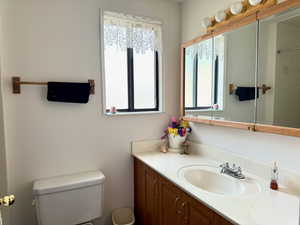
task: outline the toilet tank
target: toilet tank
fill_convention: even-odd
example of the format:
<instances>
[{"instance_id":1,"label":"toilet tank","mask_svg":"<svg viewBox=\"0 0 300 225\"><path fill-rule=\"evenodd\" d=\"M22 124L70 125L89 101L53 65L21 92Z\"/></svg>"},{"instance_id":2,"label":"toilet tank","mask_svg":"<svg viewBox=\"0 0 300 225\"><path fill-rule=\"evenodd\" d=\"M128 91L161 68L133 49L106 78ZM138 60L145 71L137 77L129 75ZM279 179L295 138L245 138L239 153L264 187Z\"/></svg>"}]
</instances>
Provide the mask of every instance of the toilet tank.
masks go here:
<instances>
[{"instance_id":1,"label":"toilet tank","mask_svg":"<svg viewBox=\"0 0 300 225\"><path fill-rule=\"evenodd\" d=\"M88 172L45 179L35 181L33 185L33 192L37 216L39 225L74 225L79 224L93 220L102 216L103 208L103 193L105 176L99 171Z\"/></svg>"}]
</instances>

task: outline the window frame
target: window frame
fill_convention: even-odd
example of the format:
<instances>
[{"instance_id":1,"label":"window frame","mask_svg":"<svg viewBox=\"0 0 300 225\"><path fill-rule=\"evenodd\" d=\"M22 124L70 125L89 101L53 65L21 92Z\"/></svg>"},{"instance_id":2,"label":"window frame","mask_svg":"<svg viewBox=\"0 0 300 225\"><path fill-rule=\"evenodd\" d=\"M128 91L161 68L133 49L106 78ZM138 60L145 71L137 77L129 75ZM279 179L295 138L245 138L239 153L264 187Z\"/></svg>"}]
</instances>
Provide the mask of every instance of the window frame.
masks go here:
<instances>
[{"instance_id":1,"label":"window frame","mask_svg":"<svg viewBox=\"0 0 300 225\"><path fill-rule=\"evenodd\" d=\"M100 47L99 45L100 53L100 64L101 70L102 92L102 104L103 114L109 116L119 115L142 114L150 114L165 113L165 100L164 102L165 95L165 91L164 87L165 83L165 78L164 74L165 68L163 63L164 61L164 53L163 48L164 32L162 20L153 18L154 19L161 22L161 47L160 51L155 51L155 84L156 82L155 89L155 101L156 105L155 108L146 108L140 109L140 108L132 110L126 109L117 109L117 113L111 113L106 107L106 80L105 65L104 32L104 12L112 10L100 9L100 25L99 23L100 31L99 33L100 37ZM117 13L123 13L125 12L120 12L114 11ZM129 86L127 90L130 90ZM131 90L134 92L134 89ZM129 100L129 95L128 98ZM128 104L129 106L129 101Z\"/></svg>"},{"instance_id":2,"label":"window frame","mask_svg":"<svg viewBox=\"0 0 300 225\"><path fill-rule=\"evenodd\" d=\"M194 59L194 63L193 68L194 66L193 73L194 80L193 93L193 107L185 107L185 110L207 110L212 109L212 106L199 106L197 105L198 89L198 54L196 54ZM218 102L218 97L217 95L218 91L216 87L218 87L219 83L218 79L216 79L218 76L218 71L216 67L217 65L217 60L216 62L217 57L213 59L213 89L214 87L212 99L213 104L217 104Z\"/></svg>"},{"instance_id":3,"label":"window frame","mask_svg":"<svg viewBox=\"0 0 300 225\"><path fill-rule=\"evenodd\" d=\"M117 112L129 113L132 112L147 112L151 111L156 112L154 111L159 111L159 55L158 51L154 51L154 66L155 66L154 70L155 74L154 73L155 79L155 88L154 92L155 96L155 107L153 108L135 108L134 105L134 55L133 51L135 51L131 48L127 48L127 79L128 85L127 89L128 93L128 108L126 109L117 109ZM111 111L108 109L106 109L106 113L108 113Z\"/></svg>"}]
</instances>

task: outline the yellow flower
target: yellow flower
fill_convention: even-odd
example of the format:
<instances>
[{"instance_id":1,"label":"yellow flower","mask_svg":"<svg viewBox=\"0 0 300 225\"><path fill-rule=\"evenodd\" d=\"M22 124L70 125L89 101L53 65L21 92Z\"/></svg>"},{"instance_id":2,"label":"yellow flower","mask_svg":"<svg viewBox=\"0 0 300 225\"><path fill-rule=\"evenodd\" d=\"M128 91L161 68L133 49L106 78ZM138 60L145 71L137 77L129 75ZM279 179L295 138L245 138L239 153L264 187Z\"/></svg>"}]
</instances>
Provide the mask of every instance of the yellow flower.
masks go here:
<instances>
[{"instance_id":1,"label":"yellow flower","mask_svg":"<svg viewBox=\"0 0 300 225\"><path fill-rule=\"evenodd\" d=\"M181 127L187 128L191 127L189 125L189 122L187 121L182 120L180 124Z\"/></svg>"},{"instance_id":2,"label":"yellow flower","mask_svg":"<svg viewBox=\"0 0 300 225\"><path fill-rule=\"evenodd\" d=\"M168 133L172 135L177 136L178 134L178 129L176 128L168 128Z\"/></svg>"}]
</instances>

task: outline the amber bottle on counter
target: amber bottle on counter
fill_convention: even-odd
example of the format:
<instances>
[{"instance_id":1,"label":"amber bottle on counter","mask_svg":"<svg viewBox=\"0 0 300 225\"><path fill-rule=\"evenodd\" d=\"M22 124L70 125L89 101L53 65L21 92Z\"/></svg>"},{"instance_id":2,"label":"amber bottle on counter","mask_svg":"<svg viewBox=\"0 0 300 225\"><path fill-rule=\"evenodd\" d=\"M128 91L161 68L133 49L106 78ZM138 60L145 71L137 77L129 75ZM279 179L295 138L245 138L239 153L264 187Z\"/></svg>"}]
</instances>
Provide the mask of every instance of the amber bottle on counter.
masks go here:
<instances>
[{"instance_id":1,"label":"amber bottle on counter","mask_svg":"<svg viewBox=\"0 0 300 225\"><path fill-rule=\"evenodd\" d=\"M278 188L278 168L276 162L275 162L271 172L271 179L270 188L273 190L278 190L279 186Z\"/></svg>"}]
</instances>

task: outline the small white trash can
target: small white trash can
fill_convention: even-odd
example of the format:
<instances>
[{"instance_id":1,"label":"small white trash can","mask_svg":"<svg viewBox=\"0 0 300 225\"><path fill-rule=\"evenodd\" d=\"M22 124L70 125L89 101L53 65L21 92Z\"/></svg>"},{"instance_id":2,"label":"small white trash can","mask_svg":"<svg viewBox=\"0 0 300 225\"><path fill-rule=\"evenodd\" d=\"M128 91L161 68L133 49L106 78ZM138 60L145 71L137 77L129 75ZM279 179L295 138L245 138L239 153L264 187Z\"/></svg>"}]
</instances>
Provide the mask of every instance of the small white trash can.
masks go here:
<instances>
[{"instance_id":1,"label":"small white trash can","mask_svg":"<svg viewBox=\"0 0 300 225\"><path fill-rule=\"evenodd\" d=\"M133 225L135 221L135 218L132 209L128 208L119 208L121 209L117 209L112 212L112 221L114 225Z\"/></svg>"}]
</instances>

